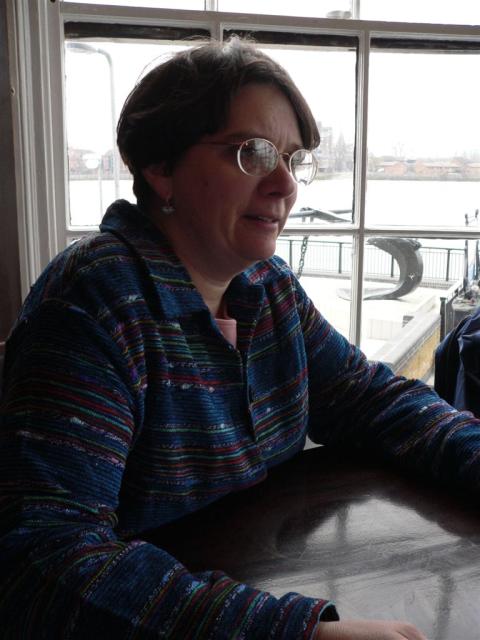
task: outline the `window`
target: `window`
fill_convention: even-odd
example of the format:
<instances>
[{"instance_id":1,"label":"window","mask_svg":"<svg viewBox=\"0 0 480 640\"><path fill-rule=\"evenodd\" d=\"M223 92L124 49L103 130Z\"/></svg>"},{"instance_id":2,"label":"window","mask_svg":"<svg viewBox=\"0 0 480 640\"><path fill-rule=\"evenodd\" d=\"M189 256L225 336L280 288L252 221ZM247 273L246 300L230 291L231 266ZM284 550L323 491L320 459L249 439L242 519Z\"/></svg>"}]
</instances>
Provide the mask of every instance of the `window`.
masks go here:
<instances>
[{"instance_id":1,"label":"window","mask_svg":"<svg viewBox=\"0 0 480 640\"><path fill-rule=\"evenodd\" d=\"M184 9L192 10L196 9L201 10L205 9L205 0L100 0L96 1L86 0L75 0L78 2L93 5L97 4L123 6L136 8L141 7L152 8L156 9L161 8Z\"/></svg>"},{"instance_id":2,"label":"window","mask_svg":"<svg viewBox=\"0 0 480 640\"><path fill-rule=\"evenodd\" d=\"M106 206L116 198L132 199L132 182L130 174L121 161L116 145L116 125L122 105L132 87L151 66L185 46L171 41L162 40L155 44L132 42L103 42L65 38L65 105L69 176L68 187L69 200L68 217L68 227L74 232L86 227L99 226Z\"/></svg>"},{"instance_id":3,"label":"window","mask_svg":"<svg viewBox=\"0 0 480 640\"><path fill-rule=\"evenodd\" d=\"M329 17L333 17L346 18L351 17L351 0L301 0L294 2L290 0L275 0L275 2L264 2L260 4L255 0L218 0L218 9L222 11L242 12L247 13L281 14L290 16Z\"/></svg>"},{"instance_id":4,"label":"window","mask_svg":"<svg viewBox=\"0 0 480 640\"><path fill-rule=\"evenodd\" d=\"M477 0L421 0L421 3L417 0L361 0L361 18L367 20L381 20L415 22L476 25L480 24L480 7Z\"/></svg>"},{"instance_id":5,"label":"window","mask_svg":"<svg viewBox=\"0 0 480 640\"><path fill-rule=\"evenodd\" d=\"M480 85L471 79L480 76L480 49L478 43L444 43L411 40L400 42L384 39L373 39L370 60L370 80L366 220L368 224L380 224L434 227L457 227L464 224L466 214L471 214L478 205L478 182L480 178L480 155L478 115L477 106L480 102ZM389 208L388 214L382 207L382 203Z\"/></svg>"},{"instance_id":6,"label":"window","mask_svg":"<svg viewBox=\"0 0 480 640\"><path fill-rule=\"evenodd\" d=\"M21 186L24 214L25 282L31 284L47 261L66 244L99 224L105 206L116 197L132 198L131 181L114 148L115 125L122 103L137 78L165 55L209 37L228 38L231 33L251 34L262 48L289 70L312 107L323 141L316 152L320 169L316 182L302 190L276 250L301 277L302 284L325 316L373 359L382 359L404 375L429 378L432 366L432 354L441 336L478 302L478 211L480 207L480 139L476 110L479 103L480 32L477 0L423 2L360 0L261 2L263 17L255 14L259 3L231 0L96 3L84 2L31 3L16 9L17 47L21 53L18 76L25 98L18 104L19 138L17 145L26 167ZM27 47L23 33L31 34Z\"/></svg>"}]
</instances>

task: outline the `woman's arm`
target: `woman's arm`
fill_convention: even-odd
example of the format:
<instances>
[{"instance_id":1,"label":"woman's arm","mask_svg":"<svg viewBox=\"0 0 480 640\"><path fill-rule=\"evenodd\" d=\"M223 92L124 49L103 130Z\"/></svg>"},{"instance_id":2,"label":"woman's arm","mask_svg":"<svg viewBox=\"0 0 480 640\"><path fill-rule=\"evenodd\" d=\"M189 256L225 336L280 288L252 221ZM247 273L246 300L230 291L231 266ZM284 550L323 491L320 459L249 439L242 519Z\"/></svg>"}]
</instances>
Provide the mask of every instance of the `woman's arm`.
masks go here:
<instances>
[{"instance_id":1,"label":"woman's arm","mask_svg":"<svg viewBox=\"0 0 480 640\"><path fill-rule=\"evenodd\" d=\"M124 542L117 533L117 510L122 500L122 480L134 440L142 426L142 381L131 367L125 366L126 355L116 341L85 313L62 302L51 301L19 325L9 342L6 380L0 418L0 536L0 626L5 638L85 638L89 637L142 638L230 638L237 634L250 638L309 638L319 618L336 619L332 604L290 593L279 599L230 579L219 570L194 575L165 551L140 539Z\"/></svg>"},{"instance_id":2,"label":"woman's arm","mask_svg":"<svg viewBox=\"0 0 480 640\"><path fill-rule=\"evenodd\" d=\"M369 362L361 351L353 346L324 319L299 286L299 305L309 366L310 393L310 437L316 442L333 445L345 450L362 451L432 477L445 483L463 486L475 491L480 491L480 422L467 412L459 413L445 402L428 386L419 381L395 376L387 366L378 362Z\"/></svg>"}]
</instances>

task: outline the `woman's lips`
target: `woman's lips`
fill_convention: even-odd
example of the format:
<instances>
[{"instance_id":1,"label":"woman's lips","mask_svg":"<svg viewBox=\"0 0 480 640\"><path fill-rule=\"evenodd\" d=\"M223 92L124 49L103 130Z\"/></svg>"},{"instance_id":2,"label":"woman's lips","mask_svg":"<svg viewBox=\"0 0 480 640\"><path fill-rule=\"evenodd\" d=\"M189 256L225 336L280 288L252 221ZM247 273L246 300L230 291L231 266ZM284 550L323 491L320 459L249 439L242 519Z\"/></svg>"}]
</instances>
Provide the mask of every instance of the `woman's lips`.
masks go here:
<instances>
[{"instance_id":1,"label":"woman's lips","mask_svg":"<svg viewBox=\"0 0 480 640\"><path fill-rule=\"evenodd\" d=\"M264 216L251 214L247 214L245 217L252 220L261 222L267 224L278 224L279 220L279 218L275 217Z\"/></svg>"}]
</instances>

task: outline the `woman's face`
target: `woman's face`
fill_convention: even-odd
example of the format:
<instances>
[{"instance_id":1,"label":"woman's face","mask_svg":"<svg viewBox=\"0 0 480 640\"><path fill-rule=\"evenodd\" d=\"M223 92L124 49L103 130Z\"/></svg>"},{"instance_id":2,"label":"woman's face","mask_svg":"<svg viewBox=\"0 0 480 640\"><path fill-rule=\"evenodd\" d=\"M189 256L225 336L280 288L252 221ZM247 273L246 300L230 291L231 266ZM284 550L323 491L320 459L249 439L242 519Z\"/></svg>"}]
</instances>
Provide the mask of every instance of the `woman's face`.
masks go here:
<instances>
[{"instance_id":1,"label":"woman's face","mask_svg":"<svg viewBox=\"0 0 480 640\"><path fill-rule=\"evenodd\" d=\"M297 186L288 169L285 159L281 158L275 170L268 176L251 176L241 172L236 160L236 147L204 144L196 144L189 148L168 178L169 194L175 206L175 213L167 217L157 213L156 219L169 238L175 251L186 267L206 277L227 281L253 263L274 255L277 237L282 230L296 198ZM265 138L273 143L280 152L291 152L303 146L295 113L287 98L276 87L260 84L249 84L240 89L233 101L226 126L214 134L203 137L202 142L228 142L239 143L253 137Z\"/></svg>"}]
</instances>

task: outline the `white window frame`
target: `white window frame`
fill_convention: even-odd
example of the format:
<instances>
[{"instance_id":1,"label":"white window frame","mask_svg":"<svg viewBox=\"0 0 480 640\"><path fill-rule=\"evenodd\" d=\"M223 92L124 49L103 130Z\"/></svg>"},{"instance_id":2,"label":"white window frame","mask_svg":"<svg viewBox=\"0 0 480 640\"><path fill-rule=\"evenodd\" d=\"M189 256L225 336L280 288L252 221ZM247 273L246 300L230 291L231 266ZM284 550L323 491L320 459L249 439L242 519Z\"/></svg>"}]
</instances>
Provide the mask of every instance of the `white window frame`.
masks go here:
<instances>
[{"instance_id":1,"label":"white window frame","mask_svg":"<svg viewBox=\"0 0 480 640\"><path fill-rule=\"evenodd\" d=\"M145 25L205 28L219 40L224 29L291 31L302 33L356 36L359 42L357 83L356 146L354 181L355 204L352 224L335 224L320 228L304 224L288 227L288 234L353 236L352 296L350 326L350 341L360 345L362 313L363 263L364 244L367 238L380 235L408 238L432 237L454 239L477 238L479 233L474 228L456 227L421 228L370 226L365 225L365 197L366 193L369 61L371 39L377 37L480 42L480 26L474 26L329 19L223 13L212 10L196 11L94 5L46 0L8 0L8 14L13 101L18 210L22 280L22 292L24 296L44 267L67 243L71 237L89 229L69 229L67 222L67 166L63 77L64 68L63 24L67 20ZM358 15L359 1L354 0L354 15ZM209 0L208 7L215 10L215 0Z\"/></svg>"}]
</instances>

